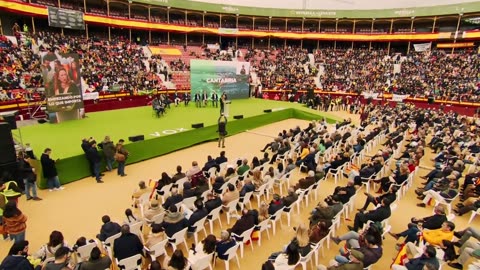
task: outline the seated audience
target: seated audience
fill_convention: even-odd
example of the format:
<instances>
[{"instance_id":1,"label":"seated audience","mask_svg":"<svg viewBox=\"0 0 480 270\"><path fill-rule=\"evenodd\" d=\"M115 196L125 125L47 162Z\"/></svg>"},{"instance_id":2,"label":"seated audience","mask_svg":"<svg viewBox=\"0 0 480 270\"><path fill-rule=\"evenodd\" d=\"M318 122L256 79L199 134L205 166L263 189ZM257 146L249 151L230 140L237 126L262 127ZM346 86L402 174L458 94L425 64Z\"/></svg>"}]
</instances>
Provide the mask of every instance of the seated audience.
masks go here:
<instances>
[{"instance_id":1,"label":"seated audience","mask_svg":"<svg viewBox=\"0 0 480 270\"><path fill-rule=\"evenodd\" d=\"M140 254L144 257L143 245L141 241L137 235L130 232L130 225L124 224L121 228L121 236L114 240L113 249L113 255L117 260L121 260L135 255Z\"/></svg>"}]
</instances>

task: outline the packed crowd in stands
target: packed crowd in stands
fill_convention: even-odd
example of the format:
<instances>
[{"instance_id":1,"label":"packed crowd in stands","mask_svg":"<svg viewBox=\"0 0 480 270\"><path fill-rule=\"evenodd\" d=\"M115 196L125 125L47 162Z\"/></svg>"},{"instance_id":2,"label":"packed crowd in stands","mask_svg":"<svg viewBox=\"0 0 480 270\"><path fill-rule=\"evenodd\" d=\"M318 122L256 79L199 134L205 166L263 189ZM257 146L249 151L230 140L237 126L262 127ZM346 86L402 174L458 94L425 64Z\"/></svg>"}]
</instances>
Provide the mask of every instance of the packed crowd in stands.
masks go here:
<instances>
[{"instance_id":1,"label":"packed crowd in stands","mask_svg":"<svg viewBox=\"0 0 480 270\"><path fill-rule=\"evenodd\" d=\"M440 50L429 52L412 52L405 56L392 53L388 55L386 50L321 49L309 54L308 50L293 47L262 49L238 49L232 44L227 52L208 48L205 44L199 48L183 45L182 57L160 56L156 55L149 57L140 45L123 38L114 38L110 41L94 38L87 39L82 37L68 36L46 32L40 32L30 35L17 35L18 46L3 36L0 41L2 59L0 65L2 94L1 100L30 98L11 89L28 89L27 93L37 94L37 89L42 87L40 56L32 51L48 52L78 53L81 59L83 77L90 91L116 91L123 90L135 94L142 90L157 90L168 89L164 82L171 79L176 89L189 89L190 85L185 76L189 76L190 60L195 58L230 61L249 61L252 67L251 72L256 74L254 84L259 84L264 89L271 89L288 92L313 89L326 91L359 93L366 92L405 94L417 97L435 96L436 99L445 100L478 102L479 98L478 71L480 62L476 51L459 51L453 55ZM394 68L397 64L401 66L398 74ZM175 86L177 78L181 78L179 83Z\"/></svg>"},{"instance_id":2,"label":"packed crowd in stands","mask_svg":"<svg viewBox=\"0 0 480 270\"><path fill-rule=\"evenodd\" d=\"M375 264L383 255L382 239L387 233L396 239L405 238L396 246L407 251L409 258L395 262L391 269L437 269L446 262L455 269L463 269L471 255L480 258L480 245L469 238L480 240L480 232L473 226L460 231L453 222L455 214L462 215L479 209L478 169L480 148L478 133L479 121L460 115L405 106L393 108L369 105L361 109L367 116L357 128L347 119L334 125L327 124L325 120L312 122L304 129L297 127L279 132L275 139L261 150L263 157L229 159L223 150L218 157L209 156L203 166L194 160L186 171L180 164L174 173L162 172L159 180L151 183L141 181L132 195L132 208L126 209L123 225L111 220L108 215L103 216L101 230L94 241L81 236L72 247L67 244L61 232L53 231L47 244L30 256L25 236L27 217L17 208L16 199L21 195L13 182L2 184L2 189L10 189L17 194L10 196L3 213L6 235L16 241L0 267L7 270L12 265L23 265L28 269L44 264L48 270L68 263L70 267L80 262L80 269L91 269L95 264L107 269L115 258L122 264L129 260L136 264L143 257L151 257L145 264L152 262L149 269L202 269L211 262L213 254L227 263L236 257L238 248L242 257L245 243L254 239L260 241L263 230L286 234L275 230L278 221L285 214L290 228L290 214L304 206L312 209L310 217L294 228L293 239L271 254L262 269L289 269L318 257L326 242L340 243L345 240L346 246L329 263L329 269L349 269L360 270ZM425 218L413 217L404 232L393 233L388 221L410 186L427 147L433 151L435 168L423 177L425 187L414 190L422 201L418 207L426 207L430 200L436 203L433 215ZM348 184L337 186L329 197L317 199L317 191L327 179L336 180L346 176ZM228 222L237 219L229 228L213 236L213 227L223 211ZM335 231L342 221L341 215L351 215L353 222L345 235L336 235ZM365 204L353 215L354 201L364 187L366 192ZM188 254L177 248L169 257L164 250L168 240L174 247L184 243ZM210 224L210 232L202 241L198 241L198 234L206 224ZM196 244L189 250L185 243L187 234L192 235ZM292 173L297 169L307 174L293 182ZM95 143L86 143L84 147L96 147ZM257 201L257 208L252 207L252 198ZM377 196L370 192L371 187L376 188ZM473 164L467 172L465 164ZM317 269L328 269L322 265L317 265ZM452 206L459 196L461 202ZM379 152L374 149L381 145ZM145 250L153 251L146 255Z\"/></svg>"}]
</instances>

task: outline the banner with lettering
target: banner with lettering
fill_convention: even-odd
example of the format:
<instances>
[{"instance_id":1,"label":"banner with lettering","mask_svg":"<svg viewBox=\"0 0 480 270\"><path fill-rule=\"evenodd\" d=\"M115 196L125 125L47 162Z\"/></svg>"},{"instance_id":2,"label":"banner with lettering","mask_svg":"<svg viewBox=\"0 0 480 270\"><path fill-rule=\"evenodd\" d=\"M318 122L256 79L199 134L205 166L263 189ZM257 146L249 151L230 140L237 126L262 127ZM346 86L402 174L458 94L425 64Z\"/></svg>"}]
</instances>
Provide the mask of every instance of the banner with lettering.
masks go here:
<instances>
[{"instance_id":1,"label":"banner with lettering","mask_svg":"<svg viewBox=\"0 0 480 270\"><path fill-rule=\"evenodd\" d=\"M413 45L416 52L421 52L430 51L432 43L430 42L428 43L423 43L415 44Z\"/></svg>"},{"instance_id":2,"label":"banner with lettering","mask_svg":"<svg viewBox=\"0 0 480 270\"><path fill-rule=\"evenodd\" d=\"M366 99L373 98L371 99L376 99L378 97L379 93L369 92L362 92L362 96Z\"/></svg>"},{"instance_id":3,"label":"banner with lettering","mask_svg":"<svg viewBox=\"0 0 480 270\"><path fill-rule=\"evenodd\" d=\"M250 62L221 61L192 59L190 62L191 75L191 94L193 99L196 93L207 93L209 100L214 92L220 97L222 93L226 93L228 99L248 98L249 94L249 80Z\"/></svg>"},{"instance_id":4,"label":"banner with lettering","mask_svg":"<svg viewBox=\"0 0 480 270\"><path fill-rule=\"evenodd\" d=\"M405 99L409 97L409 95L403 95L393 94L392 97L392 101L401 102Z\"/></svg>"}]
</instances>

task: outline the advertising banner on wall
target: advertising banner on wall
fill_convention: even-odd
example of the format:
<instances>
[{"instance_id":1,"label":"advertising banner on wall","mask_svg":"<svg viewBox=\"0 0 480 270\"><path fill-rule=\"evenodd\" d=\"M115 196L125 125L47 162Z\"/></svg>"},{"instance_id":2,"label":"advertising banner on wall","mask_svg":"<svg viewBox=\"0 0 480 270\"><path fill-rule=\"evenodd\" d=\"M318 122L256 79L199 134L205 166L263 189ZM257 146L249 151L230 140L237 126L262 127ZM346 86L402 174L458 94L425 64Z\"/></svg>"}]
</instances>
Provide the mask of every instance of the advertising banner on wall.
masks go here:
<instances>
[{"instance_id":1,"label":"advertising banner on wall","mask_svg":"<svg viewBox=\"0 0 480 270\"><path fill-rule=\"evenodd\" d=\"M196 93L202 94L205 90L210 98L213 92L215 91L220 97L222 93L226 93L228 99L232 99L249 98L249 80L250 62L244 62L220 61L206 60L191 60L190 64L191 74L191 94L193 98Z\"/></svg>"},{"instance_id":2,"label":"advertising banner on wall","mask_svg":"<svg viewBox=\"0 0 480 270\"><path fill-rule=\"evenodd\" d=\"M49 52L41 54L42 63L41 67L44 83L47 107L47 111L50 113L64 113L63 116L69 115L64 120L75 118L79 118L79 111L83 106L81 75L81 70L79 62L78 54L65 54ZM57 114L57 119L64 119L62 116Z\"/></svg>"}]
</instances>

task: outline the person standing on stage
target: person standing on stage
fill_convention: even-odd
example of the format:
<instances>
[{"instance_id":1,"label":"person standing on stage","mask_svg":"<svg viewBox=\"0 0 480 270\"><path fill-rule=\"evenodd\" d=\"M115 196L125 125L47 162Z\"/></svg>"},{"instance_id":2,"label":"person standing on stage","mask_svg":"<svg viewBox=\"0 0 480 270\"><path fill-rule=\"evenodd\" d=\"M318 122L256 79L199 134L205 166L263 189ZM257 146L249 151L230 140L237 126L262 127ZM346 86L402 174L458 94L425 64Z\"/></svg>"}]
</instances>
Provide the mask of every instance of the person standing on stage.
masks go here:
<instances>
[{"instance_id":1,"label":"person standing on stage","mask_svg":"<svg viewBox=\"0 0 480 270\"><path fill-rule=\"evenodd\" d=\"M213 90L211 98L212 102L212 106L215 107L219 108L218 107L218 102L219 98L217 93L214 91Z\"/></svg>"},{"instance_id":2,"label":"person standing on stage","mask_svg":"<svg viewBox=\"0 0 480 270\"><path fill-rule=\"evenodd\" d=\"M206 107L208 104L207 105L208 101L208 95L206 91L204 89L202 96L202 102L204 107Z\"/></svg>"},{"instance_id":3,"label":"person standing on stage","mask_svg":"<svg viewBox=\"0 0 480 270\"><path fill-rule=\"evenodd\" d=\"M122 177L126 176L125 171L125 163L127 158L129 154L129 152L124 148L123 143L124 145L124 140L122 139L120 139L118 143L116 145L116 150L115 159L117 162L118 163L117 174L121 176Z\"/></svg>"},{"instance_id":4,"label":"person standing on stage","mask_svg":"<svg viewBox=\"0 0 480 270\"><path fill-rule=\"evenodd\" d=\"M218 120L218 128L217 132L219 133L218 147L226 148L224 144L225 142L225 137L227 134L226 126L227 124L227 119L222 112Z\"/></svg>"},{"instance_id":5,"label":"person standing on stage","mask_svg":"<svg viewBox=\"0 0 480 270\"><path fill-rule=\"evenodd\" d=\"M98 152L97 145L96 141L92 141L91 143L90 141L90 148L86 151L87 158L92 165L94 170L94 173L97 183L104 183L101 179L101 174L100 170L101 158L100 154Z\"/></svg>"},{"instance_id":6,"label":"person standing on stage","mask_svg":"<svg viewBox=\"0 0 480 270\"><path fill-rule=\"evenodd\" d=\"M222 93L222 95L220 99L220 112L223 116L225 103L226 102L226 98L227 98L225 93Z\"/></svg>"},{"instance_id":7,"label":"person standing on stage","mask_svg":"<svg viewBox=\"0 0 480 270\"><path fill-rule=\"evenodd\" d=\"M173 97L174 102L176 107L178 106L181 100L180 95L176 92L178 91L175 91Z\"/></svg>"},{"instance_id":8,"label":"person standing on stage","mask_svg":"<svg viewBox=\"0 0 480 270\"><path fill-rule=\"evenodd\" d=\"M195 92L194 98L194 102L195 100L196 107L201 107L201 95L198 91L196 94Z\"/></svg>"}]
</instances>

